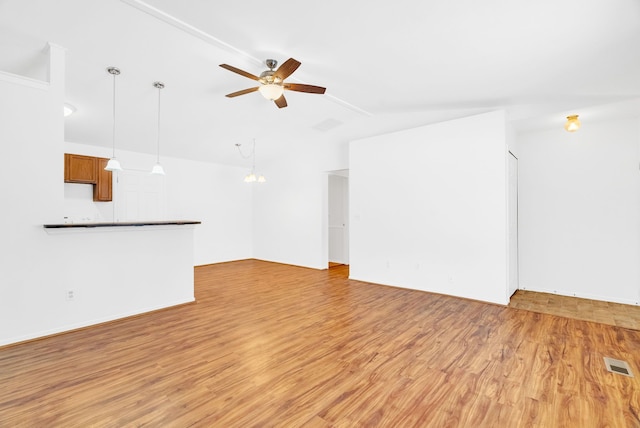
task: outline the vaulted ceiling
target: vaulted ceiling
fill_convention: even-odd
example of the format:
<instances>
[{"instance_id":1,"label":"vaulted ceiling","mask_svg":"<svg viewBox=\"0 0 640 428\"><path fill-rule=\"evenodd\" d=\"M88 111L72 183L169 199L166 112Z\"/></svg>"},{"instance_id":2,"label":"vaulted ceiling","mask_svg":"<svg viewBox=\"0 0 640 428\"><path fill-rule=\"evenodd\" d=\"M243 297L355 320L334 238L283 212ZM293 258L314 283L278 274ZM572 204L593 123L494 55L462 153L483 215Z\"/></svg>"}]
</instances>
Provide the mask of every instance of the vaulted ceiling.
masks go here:
<instances>
[{"instance_id":1,"label":"vaulted ceiling","mask_svg":"<svg viewBox=\"0 0 640 428\"><path fill-rule=\"evenodd\" d=\"M106 71L107 66L119 66L117 142L119 148L154 153L156 140L157 90L152 85L156 80L163 81L161 134L163 154L229 164L246 165L233 144L250 144L255 137L263 159L285 155L294 144L342 143L372 135L501 108L505 108L515 127L533 128L554 122L561 124L564 114L594 111L593 107L623 102L638 108L640 89L640 3L636 0L545 0L534 2L498 0L429 0L296 2L289 0L268 4L260 1L152 0L0 0L0 70L46 80L45 43L52 42L67 48L66 101L77 108L77 112L65 120L65 140L110 147L112 78ZM287 92L288 108L279 109L256 93L230 99L225 94L253 86L255 82L218 67L223 62L256 74L266 69L263 61L269 57L282 62L291 56L303 63L288 81L328 87L325 96Z\"/></svg>"}]
</instances>

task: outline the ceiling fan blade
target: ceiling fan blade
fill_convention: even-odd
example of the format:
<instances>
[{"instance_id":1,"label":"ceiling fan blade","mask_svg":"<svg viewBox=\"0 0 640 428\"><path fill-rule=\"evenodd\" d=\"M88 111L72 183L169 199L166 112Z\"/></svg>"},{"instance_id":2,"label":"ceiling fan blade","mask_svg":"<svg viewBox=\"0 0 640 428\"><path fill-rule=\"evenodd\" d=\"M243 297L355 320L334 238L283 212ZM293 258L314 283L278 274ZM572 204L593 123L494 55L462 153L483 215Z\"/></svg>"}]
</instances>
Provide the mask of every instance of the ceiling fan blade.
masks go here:
<instances>
[{"instance_id":1,"label":"ceiling fan blade","mask_svg":"<svg viewBox=\"0 0 640 428\"><path fill-rule=\"evenodd\" d=\"M246 94L257 91L260 88L258 87L252 87L254 88L250 88L242 90L228 94L225 96L230 98Z\"/></svg>"},{"instance_id":2,"label":"ceiling fan blade","mask_svg":"<svg viewBox=\"0 0 640 428\"><path fill-rule=\"evenodd\" d=\"M256 76L250 73L232 66L227 64L220 64L219 66L223 68L251 79L254 80L259 81L259 77Z\"/></svg>"},{"instance_id":3,"label":"ceiling fan blade","mask_svg":"<svg viewBox=\"0 0 640 428\"><path fill-rule=\"evenodd\" d=\"M300 84L296 84L292 83L290 84L284 84L284 89L295 91L309 93L324 94L327 88L312 85Z\"/></svg>"},{"instance_id":4,"label":"ceiling fan blade","mask_svg":"<svg viewBox=\"0 0 640 428\"><path fill-rule=\"evenodd\" d=\"M285 98L283 94L282 96L275 100L274 101L278 108L282 108L287 107L287 103Z\"/></svg>"},{"instance_id":5,"label":"ceiling fan blade","mask_svg":"<svg viewBox=\"0 0 640 428\"><path fill-rule=\"evenodd\" d=\"M300 62L292 58L290 58L286 61L275 71L274 76L280 78L282 81L292 74L301 64Z\"/></svg>"}]
</instances>

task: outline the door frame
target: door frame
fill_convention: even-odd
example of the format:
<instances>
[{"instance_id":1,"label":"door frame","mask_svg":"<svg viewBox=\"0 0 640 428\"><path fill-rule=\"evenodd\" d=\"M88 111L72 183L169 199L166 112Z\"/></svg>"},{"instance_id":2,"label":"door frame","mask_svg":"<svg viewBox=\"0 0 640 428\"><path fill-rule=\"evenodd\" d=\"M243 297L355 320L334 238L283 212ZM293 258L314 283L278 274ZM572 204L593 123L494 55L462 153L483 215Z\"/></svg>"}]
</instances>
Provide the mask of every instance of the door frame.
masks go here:
<instances>
[{"instance_id":1,"label":"door frame","mask_svg":"<svg viewBox=\"0 0 640 428\"><path fill-rule=\"evenodd\" d=\"M520 287L519 280L519 158L510 150L508 151L507 172L507 241L508 249L507 272L507 290L509 299ZM512 203L515 202L515 268L516 272L515 277L515 288L512 289L511 278L511 268L513 244L511 241L511 225ZM515 171L515 201L511 201L511 165L515 160Z\"/></svg>"}]
</instances>

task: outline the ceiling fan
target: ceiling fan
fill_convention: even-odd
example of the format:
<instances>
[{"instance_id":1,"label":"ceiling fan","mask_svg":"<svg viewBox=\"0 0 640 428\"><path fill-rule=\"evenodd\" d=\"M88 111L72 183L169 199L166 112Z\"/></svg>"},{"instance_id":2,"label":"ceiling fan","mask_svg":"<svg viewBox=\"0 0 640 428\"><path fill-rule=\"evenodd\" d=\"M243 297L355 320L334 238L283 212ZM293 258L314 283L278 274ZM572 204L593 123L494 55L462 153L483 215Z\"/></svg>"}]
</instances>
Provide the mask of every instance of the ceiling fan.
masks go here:
<instances>
[{"instance_id":1,"label":"ceiling fan","mask_svg":"<svg viewBox=\"0 0 640 428\"><path fill-rule=\"evenodd\" d=\"M272 59L268 59L264 62L269 69L261 73L259 77L247 72L227 64L220 64L220 67L259 82L260 86L249 88L225 95L230 98L258 91L266 98L274 101L278 108L287 107L287 103L283 94L285 90L318 94L324 94L326 89L323 87L304 84L289 83L283 82L302 64L293 58L288 58L276 71L277 61Z\"/></svg>"}]
</instances>

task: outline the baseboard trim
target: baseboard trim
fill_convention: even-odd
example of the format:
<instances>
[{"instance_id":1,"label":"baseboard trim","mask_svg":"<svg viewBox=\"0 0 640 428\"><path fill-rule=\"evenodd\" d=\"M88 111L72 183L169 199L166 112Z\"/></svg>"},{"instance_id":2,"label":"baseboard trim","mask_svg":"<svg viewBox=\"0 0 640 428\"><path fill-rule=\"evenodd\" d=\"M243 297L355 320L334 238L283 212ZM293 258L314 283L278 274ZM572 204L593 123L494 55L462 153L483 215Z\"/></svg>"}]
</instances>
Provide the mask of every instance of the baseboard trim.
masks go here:
<instances>
[{"instance_id":1,"label":"baseboard trim","mask_svg":"<svg viewBox=\"0 0 640 428\"><path fill-rule=\"evenodd\" d=\"M147 315L153 313L173 309L180 307L197 303L198 302L194 299L190 301L173 304L166 306L126 315L118 316L100 321L91 322L80 326L66 328L36 336L19 339L17 341L4 344L0 344L0 350L11 347L62 335L92 328L111 324Z\"/></svg>"},{"instance_id":2,"label":"baseboard trim","mask_svg":"<svg viewBox=\"0 0 640 428\"><path fill-rule=\"evenodd\" d=\"M640 305L640 301L636 301L632 299L624 299L612 297L597 295L586 293L575 292L564 290L554 290L550 289L526 286L521 285L519 289L527 291L546 293L559 295L569 297L575 297L585 299L601 301L615 303L631 305L636 306Z\"/></svg>"}]
</instances>

